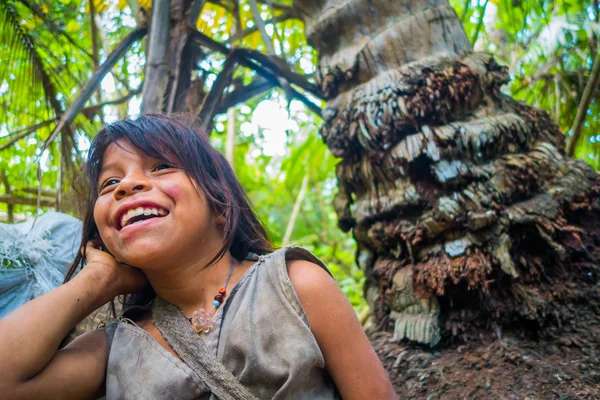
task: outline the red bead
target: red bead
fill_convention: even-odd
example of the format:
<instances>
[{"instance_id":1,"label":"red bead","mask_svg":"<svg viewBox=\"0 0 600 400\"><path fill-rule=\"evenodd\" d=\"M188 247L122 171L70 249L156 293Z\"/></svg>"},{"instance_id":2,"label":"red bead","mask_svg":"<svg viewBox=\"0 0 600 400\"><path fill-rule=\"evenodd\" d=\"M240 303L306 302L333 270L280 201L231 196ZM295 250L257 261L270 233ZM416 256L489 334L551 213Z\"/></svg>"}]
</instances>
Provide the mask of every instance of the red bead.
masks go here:
<instances>
[{"instance_id":1,"label":"red bead","mask_svg":"<svg viewBox=\"0 0 600 400\"><path fill-rule=\"evenodd\" d=\"M224 296L220 294L217 294L214 298L214 300L216 300L220 302L221 303L223 302L224 298Z\"/></svg>"},{"instance_id":2,"label":"red bead","mask_svg":"<svg viewBox=\"0 0 600 400\"><path fill-rule=\"evenodd\" d=\"M223 295L223 297L226 293L226 289L224 288L220 288L219 291L219 293Z\"/></svg>"}]
</instances>

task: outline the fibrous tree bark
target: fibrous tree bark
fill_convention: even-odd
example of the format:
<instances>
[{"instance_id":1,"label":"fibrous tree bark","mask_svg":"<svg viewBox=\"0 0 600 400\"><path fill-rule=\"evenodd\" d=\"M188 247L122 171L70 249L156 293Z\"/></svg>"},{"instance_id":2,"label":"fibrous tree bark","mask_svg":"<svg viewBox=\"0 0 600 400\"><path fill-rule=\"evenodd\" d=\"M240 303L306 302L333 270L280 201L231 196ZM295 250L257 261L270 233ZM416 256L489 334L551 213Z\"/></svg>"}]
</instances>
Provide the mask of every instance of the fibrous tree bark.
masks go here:
<instances>
[{"instance_id":1,"label":"fibrous tree bark","mask_svg":"<svg viewBox=\"0 0 600 400\"><path fill-rule=\"evenodd\" d=\"M508 71L487 54L473 52L458 18L447 0L303 0L295 3L306 24L306 36L319 53L318 82L328 101L322 114L325 121L321 133L332 152L342 160L337 167L339 190L334 204L342 230L351 230L358 244L357 261L367 275L365 293L374 317L373 329L391 332L393 341L409 340L431 345L489 334L500 335L503 330L516 330L529 335L552 335L586 321L598 321L599 194L600 180L590 166L565 157L564 135L546 113L515 101L501 92L500 87L508 81Z\"/></svg>"}]
</instances>

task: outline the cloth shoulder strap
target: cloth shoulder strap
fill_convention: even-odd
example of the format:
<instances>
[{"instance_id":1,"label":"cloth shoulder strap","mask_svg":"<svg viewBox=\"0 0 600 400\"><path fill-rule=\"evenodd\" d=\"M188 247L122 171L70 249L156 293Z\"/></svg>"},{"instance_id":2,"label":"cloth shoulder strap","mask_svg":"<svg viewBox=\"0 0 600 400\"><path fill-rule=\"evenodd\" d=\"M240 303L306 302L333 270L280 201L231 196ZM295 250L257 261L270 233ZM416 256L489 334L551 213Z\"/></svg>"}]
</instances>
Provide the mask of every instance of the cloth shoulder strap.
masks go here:
<instances>
[{"instance_id":1,"label":"cloth shoulder strap","mask_svg":"<svg viewBox=\"0 0 600 400\"><path fill-rule=\"evenodd\" d=\"M233 375L203 344L186 319L175 306L157 297L152 308L153 321L163 336L183 361L187 365L202 378L213 394L221 400L257 400Z\"/></svg>"}]
</instances>

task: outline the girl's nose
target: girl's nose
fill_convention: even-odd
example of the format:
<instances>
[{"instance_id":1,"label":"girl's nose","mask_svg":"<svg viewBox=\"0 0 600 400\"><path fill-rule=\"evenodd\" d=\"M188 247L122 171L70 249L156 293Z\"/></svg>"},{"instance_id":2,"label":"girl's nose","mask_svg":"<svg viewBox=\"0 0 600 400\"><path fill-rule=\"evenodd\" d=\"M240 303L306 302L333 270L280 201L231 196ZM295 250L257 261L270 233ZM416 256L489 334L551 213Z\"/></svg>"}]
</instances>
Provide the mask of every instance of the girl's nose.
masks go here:
<instances>
[{"instance_id":1,"label":"girl's nose","mask_svg":"<svg viewBox=\"0 0 600 400\"><path fill-rule=\"evenodd\" d=\"M115 199L119 200L127 196L133 195L138 192L149 190L150 186L149 182L145 179L134 177L126 177L120 181L117 187L114 192Z\"/></svg>"}]
</instances>

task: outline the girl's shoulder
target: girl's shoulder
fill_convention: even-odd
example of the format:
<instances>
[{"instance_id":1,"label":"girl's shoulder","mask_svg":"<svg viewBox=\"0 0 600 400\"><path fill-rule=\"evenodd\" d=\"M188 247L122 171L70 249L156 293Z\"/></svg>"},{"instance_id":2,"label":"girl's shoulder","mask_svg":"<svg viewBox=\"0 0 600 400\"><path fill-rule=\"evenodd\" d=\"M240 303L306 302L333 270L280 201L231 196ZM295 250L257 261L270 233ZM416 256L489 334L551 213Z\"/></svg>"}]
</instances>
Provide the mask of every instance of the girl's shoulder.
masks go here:
<instances>
[{"instance_id":1,"label":"girl's shoulder","mask_svg":"<svg viewBox=\"0 0 600 400\"><path fill-rule=\"evenodd\" d=\"M309 327L309 321L302 303L302 297L306 301L306 287L312 283L317 284L323 280L334 282L331 274L324 262L305 248L295 245L289 245L278 249L269 254L258 256L257 265L246 277L247 282L242 282L240 289L246 296L248 292L259 293L258 296L266 296L271 300L259 303L259 307L272 311L276 309L280 310L287 309L301 319L305 325ZM307 298L310 302L310 293ZM256 298L253 293L252 298Z\"/></svg>"},{"instance_id":2,"label":"girl's shoulder","mask_svg":"<svg viewBox=\"0 0 600 400\"><path fill-rule=\"evenodd\" d=\"M298 268L308 268L322 270L326 272L329 276L333 276L324 262L308 250L302 247L292 244L280 248L269 254L258 256L258 261L274 264L275 268L276 269L287 273L291 266L301 266ZM299 267L291 267L295 269Z\"/></svg>"}]
</instances>

